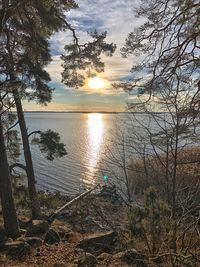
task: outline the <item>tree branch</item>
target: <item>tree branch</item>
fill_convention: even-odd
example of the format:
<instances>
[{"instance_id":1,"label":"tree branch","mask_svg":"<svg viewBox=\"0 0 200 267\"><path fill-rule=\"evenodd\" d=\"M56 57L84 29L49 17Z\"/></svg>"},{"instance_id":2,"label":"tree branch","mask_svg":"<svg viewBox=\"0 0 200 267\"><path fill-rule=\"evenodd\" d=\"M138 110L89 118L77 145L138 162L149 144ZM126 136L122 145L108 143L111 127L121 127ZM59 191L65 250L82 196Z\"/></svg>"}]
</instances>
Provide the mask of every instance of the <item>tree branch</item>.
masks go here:
<instances>
[{"instance_id":1,"label":"tree branch","mask_svg":"<svg viewBox=\"0 0 200 267\"><path fill-rule=\"evenodd\" d=\"M9 127L5 134L7 135L11 129L13 129L19 122L18 120L16 123Z\"/></svg>"},{"instance_id":2,"label":"tree branch","mask_svg":"<svg viewBox=\"0 0 200 267\"><path fill-rule=\"evenodd\" d=\"M15 163L9 166L10 172L15 168L17 167L22 169L26 171L27 171L27 170L26 166L20 163Z\"/></svg>"},{"instance_id":3,"label":"tree branch","mask_svg":"<svg viewBox=\"0 0 200 267\"><path fill-rule=\"evenodd\" d=\"M41 134L41 131L39 129L38 131L34 131L28 134L28 138L29 137L34 134Z\"/></svg>"}]
</instances>

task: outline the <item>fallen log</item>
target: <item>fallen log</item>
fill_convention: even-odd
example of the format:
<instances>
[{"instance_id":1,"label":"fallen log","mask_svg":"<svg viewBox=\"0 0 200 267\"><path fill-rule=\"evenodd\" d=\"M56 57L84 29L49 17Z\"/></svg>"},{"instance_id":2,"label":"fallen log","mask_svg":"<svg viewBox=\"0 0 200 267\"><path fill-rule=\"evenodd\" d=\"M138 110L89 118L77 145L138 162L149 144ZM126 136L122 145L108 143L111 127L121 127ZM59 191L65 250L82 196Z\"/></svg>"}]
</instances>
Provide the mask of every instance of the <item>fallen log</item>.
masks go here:
<instances>
[{"instance_id":1,"label":"fallen log","mask_svg":"<svg viewBox=\"0 0 200 267\"><path fill-rule=\"evenodd\" d=\"M99 185L97 185L95 186L89 190L85 192L74 198L68 202L63 206L50 215L47 220L49 220L47 221L51 224L55 219L58 215L60 213L67 208L77 201L78 201L83 198L90 194L93 191L99 187Z\"/></svg>"}]
</instances>

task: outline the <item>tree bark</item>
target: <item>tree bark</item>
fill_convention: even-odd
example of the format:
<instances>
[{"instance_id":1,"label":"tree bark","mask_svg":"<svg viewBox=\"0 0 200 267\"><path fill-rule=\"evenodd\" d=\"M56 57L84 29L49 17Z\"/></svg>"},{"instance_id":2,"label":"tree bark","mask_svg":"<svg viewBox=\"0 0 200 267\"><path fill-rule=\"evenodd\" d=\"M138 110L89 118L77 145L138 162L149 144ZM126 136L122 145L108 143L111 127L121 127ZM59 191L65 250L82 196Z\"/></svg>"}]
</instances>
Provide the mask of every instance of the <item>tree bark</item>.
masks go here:
<instances>
[{"instance_id":1,"label":"tree bark","mask_svg":"<svg viewBox=\"0 0 200 267\"><path fill-rule=\"evenodd\" d=\"M12 191L11 179L10 174L8 161L7 157L5 144L3 130L2 119L0 114L0 191L2 210L4 222L4 226L7 236L13 237L14 238L18 236L19 236L19 229L15 206Z\"/></svg>"},{"instance_id":2,"label":"tree bark","mask_svg":"<svg viewBox=\"0 0 200 267\"><path fill-rule=\"evenodd\" d=\"M30 201L31 205L32 219L37 219L41 217L41 213L40 204L37 196L36 185L35 187L36 183L34 172L32 159L29 141L24 114L22 107L21 100L17 91L16 89L14 92L14 98L16 106L18 117L21 134L23 146L25 162L26 162L26 170L28 181L28 188Z\"/></svg>"}]
</instances>

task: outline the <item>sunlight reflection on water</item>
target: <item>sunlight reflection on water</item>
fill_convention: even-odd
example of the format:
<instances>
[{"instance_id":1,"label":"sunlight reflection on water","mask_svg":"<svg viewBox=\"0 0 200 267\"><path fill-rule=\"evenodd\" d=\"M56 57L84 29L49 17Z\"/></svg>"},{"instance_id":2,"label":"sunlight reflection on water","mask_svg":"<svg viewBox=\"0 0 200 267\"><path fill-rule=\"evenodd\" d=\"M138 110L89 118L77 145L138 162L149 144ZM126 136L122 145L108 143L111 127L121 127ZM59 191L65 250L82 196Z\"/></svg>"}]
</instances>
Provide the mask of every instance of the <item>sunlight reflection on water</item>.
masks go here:
<instances>
[{"instance_id":1,"label":"sunlight reflection on water","mask_svg":"<svg viewBox=\"0 0 200 267\"><path fill-rule=\"evenodd\" d=\"M96 113L94 114L88 114L87 122L88 138L88 149L86 157L87 158L89 159L88 166L89 171L90 175L86 177L85 176L86 181L90 183L91 184L95 184L95 178L94 180L93 176L95 173L99 158L99 156L101 145L103 140L104 128L103 114L100 114Z\"/></svg>"},{"instance_id":2,"label":"sunlight reflection on water","mask_svg":"<svg viewBox=\"0 0 200 267\"><path fill-rule=\"evenodd\" d=\"M29 127L29 131L33 131L37 129L44 131L51 129L59 133L61 137L61 141L66 145L67 153L69 154L62 158L56 159L52 162L47 161L36 145L31 146L38 188L44 190L58 191L67 194L75 195L76 194L82 192L83 189L87 189L94 185L103 181L103 173L104 175L105 165L101 163L109 143L109 138L115 132L114 122L117 116L114 114L102 114L98 113L94 114L82 113L84 114L76 113L26 113L26 120Z\"/></svg>"}]
</instances>

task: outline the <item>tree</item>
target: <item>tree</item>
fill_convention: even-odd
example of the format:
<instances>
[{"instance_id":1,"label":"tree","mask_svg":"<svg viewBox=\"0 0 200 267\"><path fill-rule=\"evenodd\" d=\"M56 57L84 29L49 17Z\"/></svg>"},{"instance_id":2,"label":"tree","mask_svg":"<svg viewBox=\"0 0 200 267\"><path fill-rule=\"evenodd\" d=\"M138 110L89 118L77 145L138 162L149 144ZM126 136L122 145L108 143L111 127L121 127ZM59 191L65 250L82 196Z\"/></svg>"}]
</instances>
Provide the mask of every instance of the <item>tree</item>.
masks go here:
<instances>
[{"instance_id":1,"label":"tree","mask_svg":"<svg viewBox=\"0 0 200 267\"><path fill-rule=\"evenodd\" d=\"M134 87L138 89L139 94L149 94L148 100L151 100L153 96L157 98L157 102L160 102L160 110L166 111L170 113L174 123L172 130L176 140L174 150L174 156L173 185L174 189L173 200L173 214L175 211L175 191L177 163L177 157L179 140L179 136L186 131L186 128L195 127L198 125L200 102L200 82L197 74L200 66L199 51L200 45L199 34L200 36L199 21L200 17L199 13L200 7L199 1L180 1L176 0L166 1L153 1L143 1L140 7L137 11L137 16L144 18L145 20L144 24L134 30L134 32L130 33L126 41L126 45L122 49L122 54L126 56L132 53L140 57L140 63L133 66L132 71L137 78L133 78L134 82ZM146 77L142 79L141 72L146 73ZM134 88L128 87L132 90Z\"/></svg>"},{"instance_id":2,"label":"tree","mask_svg":"<svg viewBox=\"0 0 200 267\"><path fill-rule=\"evenodd\" d=\"M28 133L26 127L21 100L22 98L27 97L26 88L30 87L35 90L34 93L27 95L31 100L36 99L41 103L50 102L52 90L47 84L50 80L49 75L43 69L50 61L50 56L48 38L56 31L63 28L65 15L64 12L77 6L73 0L65 2L60 1L59 5L55 4L55 1L36 1L27 4L24 0L17 3L13 1L2 1L1 20L1 29L2 43L1 52L2 64L1 73L8 76L8 82L12 83L13 87L10 92L12 92L14 97L21 131L24 150L24 155L26 163L26 169L28 180L29 193L31 202L32 218L36 218L40 216L40 208L36 193L35 182L36 184L34 173L28 137Z\"/></svg>"},{"instance_id":3,"label":"tree","mask_svg":"<svg viewBox=\"0 0 200 267\"><path fill-rule=\"evenodd\" d=\"M167 219L169 215L169 211L167 205L163 202L161 198L160 200L156 191L152 186L145 192L144 203L144 207L132 207L129 212L129 222L131 234L138 239L142 238L145 240L145 244L149 252L153 254L158 253L161 247L166 240L166 236L169 235L170 226Z\"/></svg>"},{"instance_id":4,"label":"tree","mask_svg":"<svg viewBox=\"0 0 200 267\"><path fill-rule=\"evenodd\" d=\"M63 69L62 78L64 83L70 87L74 87L78 88L83 86L87 77L92 77L96 76L96 73L104 72L104 64L101 59L101 54L105 54L107 56L112 56L115 51L116 47L113 43L109 44L104 41L107 35L107 32L99 33L95 31L89 34L93 41L89 41L84 44L80 44L78 38L75 36L73 43L65 46L65 50L66 54L61 56Z\"/></svg>"},{"instance_id":5,"label":"tree","mask_svg":"<svg viewBox=\"0 0 200 267\"><path fill-rule=\"evenodd\" d=\"M177 0L161 1L155 1L151 0L147 1L143 1L136 12L137 16L142 18L145 22L140 26L135 28L134 32L130 33L122 50L122 55L125 57L133 53L135 55L140 57L140 63L133 65L132 71L137 78L140 78L139 84L140 93L145 92L145 90L152 95L156 90L157 86L165 81L165 82L176 81L182 84L186 84L189 86L194 85L198 86L198 74L200 60L199 55L200 42L199 37L200 32L199 25L199 18L200 20L199 10L200 6L199 1L181 1ZM145 78L141 83L141 72L145 73ZM174 83L174 86L178 85Z\"/></svg>"},{"instance_id":6,"label":"tree","mask_svg":"<svg viewBox=\"0 0 200 267\"><path fill-rule=\"evenodd\" d=\"M132 133L129 132L129 144L133 151L132 168L129 172L129 179L135 179L139 182L146 179L145 186L152 184L157 187L158 191L167 202L170 208L171 215L168 219L172 226L172 248L175 254L177 251L177 244L182 238L183 244L178 248L185 249L186 255L193 245L187 243L181 232L188 233L193 240L199 218L194 216L198 209L199 180L193 171L199 168L195 167L200 159L188 160L185 155L194 151L194 142L198 142L197 128L199 124L200 110L200 83L198 74L200 63L199 51L200 47L200 30L199 26L200 14L200 1L186 1L172 0L166 1L142 0L140 5L135 15L143 19L142 25L138 26L129 35L124 46L121 51L124 57L134 54L136 58L135 63L131 69L132 77L129 81L116 83L114 88L122 88L134 96L134 101L128 103L132 117ZM138 111L143 112L142 116L134 113ZM186 232L194 226L193 232ZM173 259L173 265L177 259ZM137 160L140 156L141 161Z\"/></svg>"},{"instance_id":7,"label":"tree","mask_svg":"<svg viewBox=\"0 0 200 267\"><path fill-rule=\"evenodd\" d=\"M13 237L17 237L19 234L19 228L18 223L15 206L13 197L12 190L11 180L9 166L6 150L5 137L5 126L4 128L5 123L4 123L6 120L8 125L8 119L9 119L7 114L10 108L13 104L7 96L6 94L3 95L1 95L0 102L0 189L1 203L5 230L7 235Z\"/></svg>"},{"instance_id":8,"label":"tree","mask_svg":"<svg viewBox=\"0 0 200 267\"><path fill-rule=\"evenodd\" d=\"M28 136L21 100L25 98L32 100L36 99L40 103L45 104L51 100L52 89L47 84L50 80L48 73L43 69L51 61L48 38L57 31L69 29L73 34L75 47L79 47L75 31L65 19L65 12L77 7L76 3L72 0L69 1L42 1L35 1L27 4L25 1L18 1L18 3L7 1L2 1L1 20L1 34L3 42L1 56L2 60L1 73L7 77L9 82L13 85L12 93L15 101L22 138L24 150L24 155L26 163L26 169L28 180L28 184L32 213L32 218L40 217L40 210L39 203L37 199L35 184L35 179L29 143ZM103 50L106 50L106 42L101 42L104 46L98 54L94 55L93 60L99 56ZM33 89L33 93L26 93L29 87ZM99 39L105 40L105 33L103 38L99 36ZM95 40L97 45L99 41Z\"/></svg>"}]
</instances>

